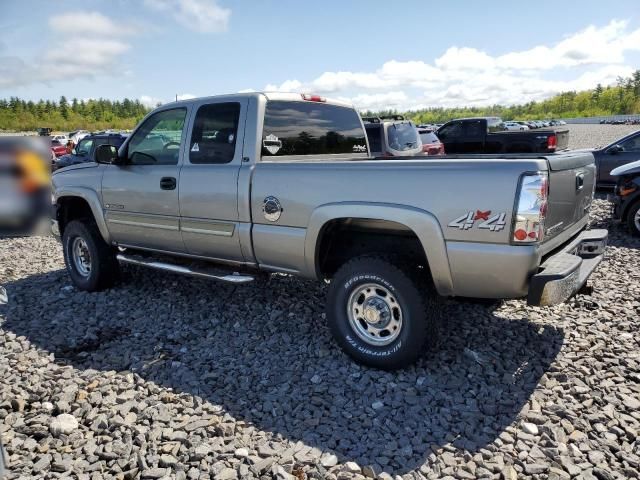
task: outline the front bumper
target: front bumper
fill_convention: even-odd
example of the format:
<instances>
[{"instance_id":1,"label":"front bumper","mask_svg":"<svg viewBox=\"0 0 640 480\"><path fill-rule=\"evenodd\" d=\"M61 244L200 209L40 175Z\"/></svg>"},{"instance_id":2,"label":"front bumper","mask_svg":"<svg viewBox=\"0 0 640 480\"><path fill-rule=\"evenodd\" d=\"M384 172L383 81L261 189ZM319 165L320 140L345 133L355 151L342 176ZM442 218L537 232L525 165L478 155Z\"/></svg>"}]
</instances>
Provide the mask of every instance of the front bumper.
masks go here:
<instances>
[{"instance_id":1,"label":"front bumper","mask_svg":"<svg viewBox=\"0 0 640 480\"><path fill-rule=\"evenodd\" d=\"M607 242L608 234L607 230L598 229L583 231L568 244L545 259L539 269L539 273L533 275L530 281L527 301L529 305L540 306L554 305L565 301L579 291L585 284L589 276L603 259Z\"/></svg>"}]
</instances>

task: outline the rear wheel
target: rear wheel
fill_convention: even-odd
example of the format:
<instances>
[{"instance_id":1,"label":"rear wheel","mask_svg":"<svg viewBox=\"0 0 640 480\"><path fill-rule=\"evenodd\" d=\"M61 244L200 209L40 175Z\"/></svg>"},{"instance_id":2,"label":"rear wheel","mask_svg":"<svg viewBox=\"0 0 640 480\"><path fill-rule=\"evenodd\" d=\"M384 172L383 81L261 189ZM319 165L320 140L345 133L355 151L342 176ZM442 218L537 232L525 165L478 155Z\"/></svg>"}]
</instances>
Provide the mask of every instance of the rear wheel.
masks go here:
<instances>
[{"instance_id":1,"label":"rear wheel","mask_svg":"<svg viewBox=\"0 0 640 480\"><path fill-rule=\"evenodd\" d=\"M401 268L397 262L378 256L362 256L349 261L338 270L331 282L327 300L328 323L335 339L344 351L358 362L381 369L397 369L410 365L421 355L427 346L435 343L440 313L437 303L438 295L422 281L412 268Z\"/></svg>"},{"instance_id":2,"label":"rear wheel","mask_svg":"<svg viewBox=\"0 0 640 480\"><path fill-rule=\"evenodd\" d=\"M78 220L73 220L65 227L62 239L64 258L67 269L75 286L81 290L88 291L97 291L111 286L118 277L119 268L114 249L104 241L96 225L92 222L86 222Z\"/></svg>"},{"instance_id":3,"label":"rear wheel","mask_svg":"<svg viewBox=\"0 0 640 480\"><path fill-rule=\"evenodd\" d=\"M630 230L632 234L636 236L640 236L640 199L633 204L631 206L628 212L627 219L627 223Z\"/></svg>"}]
</instances>

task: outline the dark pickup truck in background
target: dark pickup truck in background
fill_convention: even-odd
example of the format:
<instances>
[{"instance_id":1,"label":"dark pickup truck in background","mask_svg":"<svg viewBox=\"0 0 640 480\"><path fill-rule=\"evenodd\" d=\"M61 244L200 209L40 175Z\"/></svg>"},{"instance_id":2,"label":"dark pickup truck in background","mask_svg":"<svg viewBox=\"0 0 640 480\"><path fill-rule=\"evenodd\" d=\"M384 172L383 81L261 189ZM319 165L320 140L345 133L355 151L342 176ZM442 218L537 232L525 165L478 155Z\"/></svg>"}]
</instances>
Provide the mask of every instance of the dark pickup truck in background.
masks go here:
<instances>
[{"instance_id":1,"label":"dark pickup truck in background","mask_svg":"<svg viewBox=\"0 0 640 480\"><path fill-rule=\"evenodd\" d=\"M481 118L468 118L451 120L437 130L437 136L443 144L447 154L464 153L485 153L489 154L500 153L551 153L568 148L569 130L550 129L527 131L504 131L502 119L495 117L483 117Z\"/></svg>"}]
</instances>

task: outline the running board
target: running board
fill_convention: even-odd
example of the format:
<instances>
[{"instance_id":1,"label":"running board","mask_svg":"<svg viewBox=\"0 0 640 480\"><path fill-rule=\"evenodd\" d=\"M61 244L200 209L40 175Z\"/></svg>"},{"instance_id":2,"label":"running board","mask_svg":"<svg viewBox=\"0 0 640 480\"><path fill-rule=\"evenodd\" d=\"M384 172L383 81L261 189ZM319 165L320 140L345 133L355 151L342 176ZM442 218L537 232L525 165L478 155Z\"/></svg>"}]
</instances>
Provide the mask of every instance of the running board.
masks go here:
<instances>
[{"instance_id":1,"label":"running board","mask_svg":"<svg viewBox=\"0 0 640 480\"><path fill-rule=\"evenodd\" d=\"M210 271L204 270L200 270L185 266L167 263L139 256L120 254L116 257L118 261L122 262L171 272L186 275L202 278L206 278L229 283L240 284L248 283L253 281L254 277L236 272L231 274L220 272L214 272L214 268Z\"/></svg>"}]
</instances>

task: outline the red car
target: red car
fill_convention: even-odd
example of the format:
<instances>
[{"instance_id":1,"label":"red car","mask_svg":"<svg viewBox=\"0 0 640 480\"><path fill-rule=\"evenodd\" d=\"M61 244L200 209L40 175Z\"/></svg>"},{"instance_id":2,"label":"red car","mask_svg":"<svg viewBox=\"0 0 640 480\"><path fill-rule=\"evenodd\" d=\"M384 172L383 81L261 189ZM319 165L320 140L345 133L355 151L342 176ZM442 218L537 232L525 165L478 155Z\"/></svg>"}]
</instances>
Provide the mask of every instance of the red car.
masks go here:
<instances>
[{"instance_id":1,"label":"red car","mask_svg":"<svg viewBox=\"0 0 640 480\"><path fill-rule=\"evenodd\" d=\"M444 144L440 142L437 136L432 130L428 129L419 129L418 132L420 136L423 146L422 144L423 153L427 155L444 155L445 151Z\"/></svg>"},{"instance_id":2,"label":"red car","mask_svg":"<svg viewBox=\"0 0 640 480\"><path fill-rule=\"evenodd\" d=\"M60 157L68 153L66 145L65 145L61 143L57 140L52 140L51 143L51 149L54 154L56 157Z\"/></svg>"}]
</instances>

